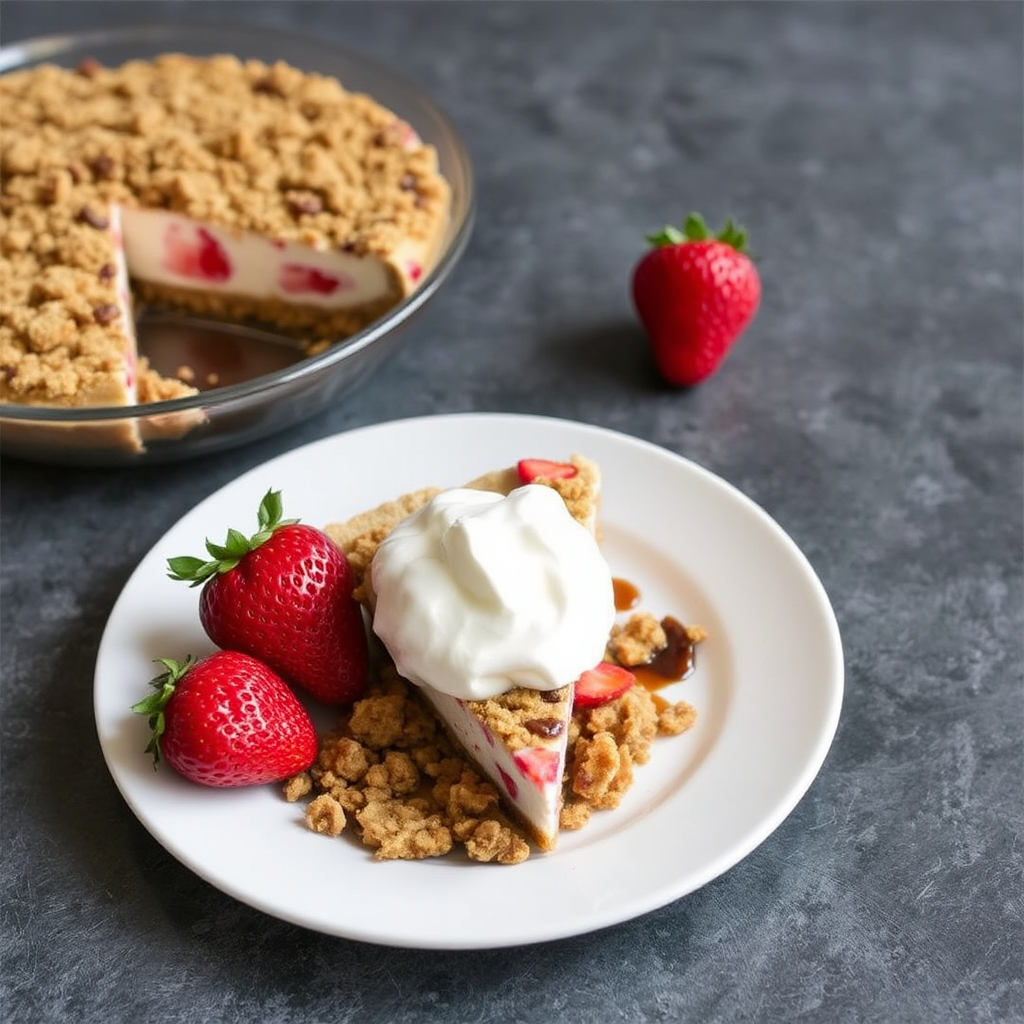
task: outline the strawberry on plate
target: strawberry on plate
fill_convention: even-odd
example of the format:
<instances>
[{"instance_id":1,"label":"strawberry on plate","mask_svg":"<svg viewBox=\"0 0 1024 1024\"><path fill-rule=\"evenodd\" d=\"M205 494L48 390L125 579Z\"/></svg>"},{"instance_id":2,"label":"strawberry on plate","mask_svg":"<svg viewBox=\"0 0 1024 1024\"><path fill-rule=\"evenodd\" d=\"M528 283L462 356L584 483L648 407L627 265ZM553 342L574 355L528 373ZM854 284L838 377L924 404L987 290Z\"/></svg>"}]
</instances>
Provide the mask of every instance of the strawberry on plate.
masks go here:
<instances>
[{"instance_id":1,"label":"strawberry on plate","mask_svg":"<svg viewBox=\"0 0 1024 1024\"><path fill-rule=\"evenodd\" d=\"M612 663L603 661L593 669L585 671L575 683L574 696L574 707L587 708L600 706L621 696L635 684L635 677L631 671Z\"/></svg>"},{"instance_id":2,"label":"strawberry on plate","mask_svg":"<svg viewBox=\"0 0 1024 1024\"><path fill-rule=\"evenodd\" d=\"M575 477L578 473L578 468L571 463L561 462L540 458L525 458L518 461L517 466L517 473L521 482L525 484L534 482L538 479L567 479Z\"/></svg>"},{"instance_id":3,"label":"strawberry on plate","mask_svg":"<svg viewBox=\"0 0 1024 1024\"><path fill-rule=\"evenodd\" d=\"M361 609L353 597L354 582L350 566L342 551L321 530L283 518L280 492L268 491L258 509L258 531L250 538L231 528L223 545L207 541L208 560L187 556L168 559L170 577L203 586L200 602L200 621L211 640L220 648L244 652L264 662L289 683L332 705L349 704L361 695L368 682L367 640Z\"/></svg>"},{"instance_id":4,"label":"strawberry on plate","mask_svg":"<svg viewBox=\"0 0 1024 1024\"><path fill-rule=\"evenodd\" d=\"M753 319L760 303L761 287L758 271L746 252L746 233L730 221L717 236L712 236L700 215L692 214L686 218L683 230L670 226L647 238L653 247L637 263L632 276L632 293L635 309L647 333L657 369L668 382L677 385L694 385L713 374Z\"/></svg>"},{"instance_id":5,"label":"strawberry on plate","mask_svg":"<svg viewBox=\"0 0 1024 1024\"><path fill-rule=\"evenodd\" d=\"M161 758L188 780L212 787L235 787L280 781L307 769L317 757L318 739L308 713L282 679L258 660L234 651L219 651L199 662L159 659L165 671L150 682L155 690L131 709L148 717L153 736L146 750L153 755L155 768Z\"/></svg>"}]
</instances>

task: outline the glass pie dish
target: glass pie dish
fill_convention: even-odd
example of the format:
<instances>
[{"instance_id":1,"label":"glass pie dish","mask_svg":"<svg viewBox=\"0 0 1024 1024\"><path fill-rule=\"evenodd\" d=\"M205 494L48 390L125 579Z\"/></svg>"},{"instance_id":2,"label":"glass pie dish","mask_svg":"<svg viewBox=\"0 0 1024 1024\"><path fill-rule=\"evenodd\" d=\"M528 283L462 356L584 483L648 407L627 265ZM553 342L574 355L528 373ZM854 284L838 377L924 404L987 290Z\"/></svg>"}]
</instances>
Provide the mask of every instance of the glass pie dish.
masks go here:
<instances>
[{"instance_id":1,"label":"glass pie dish","mask_svg":"<svg viewBox=\"0 0 1024 1024\"><path fill-rule=\"evenodd\" d=\"M312 356L296 340L263 328L206 320L182 313L141 311L136 324L140 350L158 370L187 363L209 372L198 376L218 383L189 397L131 406L67 408L0 403L0 452L3 456L68 465L120 466L179 460L236 447L284 430L318 413L360 386L409 336L417 315L445 283L467 244L472 228L475 204L473 173L467 149L449 118L417 85L382 63L339 46L275 31L230 26L182 24L138 27L36 38L0 49L0 74L48 62L74 68L88 58L110 66L174 51L199 57L228 52L244 60L284 61L303 70L332 75L349 91L365 93L410 124L423 141L437 150L439 168L452 189L449 219L437 256L414 291L368 327ZM142 438L142 446L124 444L126 432Z\"/></svg>"}]
</instances>

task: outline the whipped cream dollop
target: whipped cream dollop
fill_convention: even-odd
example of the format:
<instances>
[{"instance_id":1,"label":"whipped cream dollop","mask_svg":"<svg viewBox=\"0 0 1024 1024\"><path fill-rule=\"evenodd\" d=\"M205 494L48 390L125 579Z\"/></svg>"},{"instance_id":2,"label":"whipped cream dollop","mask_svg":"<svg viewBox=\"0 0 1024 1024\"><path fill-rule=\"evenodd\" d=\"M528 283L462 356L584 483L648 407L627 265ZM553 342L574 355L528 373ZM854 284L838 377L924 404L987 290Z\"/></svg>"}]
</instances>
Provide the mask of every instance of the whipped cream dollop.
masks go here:
<instances>
[{"instance_id":1,"label":"whipped cream dollop","mask_svg":"<svg viewBox=\"0 0 1024 1024\"><path fill-rule=\"evenodd\" d=\"M560 496L548 486L525 485L506 495L462 488L443 492L397 526L379 547L371 567L371 586L374 596L373 628L405 678L459 698L473 700L490 698L518 686L547 691L567 685L601 661L616 611L610 571L592 534L571 516Z\"/></svg>"}]
</instances>

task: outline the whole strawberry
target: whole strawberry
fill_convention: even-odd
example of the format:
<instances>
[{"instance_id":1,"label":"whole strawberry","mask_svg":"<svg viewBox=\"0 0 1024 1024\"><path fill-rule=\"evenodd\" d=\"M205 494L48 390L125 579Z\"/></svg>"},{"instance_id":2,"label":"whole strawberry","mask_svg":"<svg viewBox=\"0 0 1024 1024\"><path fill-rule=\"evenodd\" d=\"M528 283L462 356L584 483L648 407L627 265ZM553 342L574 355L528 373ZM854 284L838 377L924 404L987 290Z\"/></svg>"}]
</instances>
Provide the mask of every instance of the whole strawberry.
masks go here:
<instances>
[{"instance_id":1,"label":"whole strawberry","mask_svg":"<svg viewBox=\"0 0 1024 1024\"><path fill-rule=\"evenodd\" d=\"M722 232L713 238L701 217L692 213L686 220L682 231L671 226L647 239L654 246L636 265L632 279L633 304L647 333L658 370L666 380L675 385L695 385L716 371L733 344L755 317L762 289L757 269L745 251L746 233L729 220Z\"/></svg>"},{"instance_id":2,"label":"whole strawberry","mask_svg":"<svg viewBox=\"0 0 1024 1024\"><path fill-rule=\"evenodd\" d=\"M308 713L282 679L256 659L238 652L220 651L197 663L159 659L166 671L151 681L155 691L133 706L131 710L148 716L153 735L146 752L152 753L155 768L161 758L187 779L207 786L230 787L261 784L283 780L308 768L317 756L317 737Z\"/></svg>"},{"instance_id":3,"label":"whole strawberry","mask_svg":"<svg viewBox=\"0 0 1024 1024\"><path fill-rule=\"evenodd\" d=\"M249 539L233 528L222 546L206 541L210 561L187 556L168 559L171 578L203 586L199 612L204 631L219 648L245 652L261 660L291 684L332 705L348 704L360 696L367 684L367 642L361 608L353 598L354 580L346 557L324 532L291 520L283 520L280 492L270 490L259 505L257 533Z\"/></svg>"}]
</instances>

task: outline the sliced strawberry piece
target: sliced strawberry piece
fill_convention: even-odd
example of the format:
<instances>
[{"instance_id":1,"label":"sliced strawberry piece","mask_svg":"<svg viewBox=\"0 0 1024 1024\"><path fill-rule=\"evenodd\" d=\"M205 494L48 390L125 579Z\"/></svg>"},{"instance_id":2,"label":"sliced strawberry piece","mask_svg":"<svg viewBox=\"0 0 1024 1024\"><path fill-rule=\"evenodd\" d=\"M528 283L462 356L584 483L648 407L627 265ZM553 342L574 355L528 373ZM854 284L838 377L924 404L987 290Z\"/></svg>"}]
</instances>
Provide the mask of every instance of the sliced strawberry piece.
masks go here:
<instances>
[{"instance_id":1,"label":"sliced strawberry piece","mask_svg":"<svg viewBox=\"0 0 1024 1024\"><path fill-rule=\"evenodd\" d=\"M198 263L200 276L207 281L223 282L229 279L232 273L231 265L226 252L223 247L210 233L203 229L199 229Z\"/></svg>"},{"instance_id":2,"label":"sliced strawberry piece","mask_svg":"<svg viewBox=\"0 0 1024 1024\"><path fill-rule=\"evenodd\" d=\"M516 763L524 775L537 785L542 786L557 781L559 773L560 757L558 751L541 747L533 747L516 751L513 756Z\"/></svg>"},{"instance_id":3,"label":"sliced strawberry piece","mask_svg":"<svg viewBox=\"0 0 1024 1024\"><path fill-rule=\"evenodd\" d=\"M593 669L585 671L575 683L574 706L584 708L600 706L623 695L635 682L635 676L623 667L602 661Z\"/></svg>"},{"instance_id":4,"label":"sliced strawberry piece","mask_svg":"<svg viewBox=\"0 0 1024 1024\"><path fill-rule=\"evenodd\" d=\"M518 788L513 778L501 767L496 766L509 797L514 801L518 795Z\"/></svg>"},{"instance_id":5,"label":"sliced strawberry piece","mask_svg":"<svg viewBox=\"0 0 1024 1024\"><path fill-rule=\"evenodd\" d=\"M520 480L525 484L531 483L539 478L550 479L567 479L575 477L578 473L577 467L568 463L536 458L521 459L517 464L517 470Z\"/></svg>"}]
</instances>

